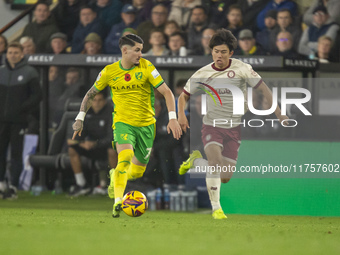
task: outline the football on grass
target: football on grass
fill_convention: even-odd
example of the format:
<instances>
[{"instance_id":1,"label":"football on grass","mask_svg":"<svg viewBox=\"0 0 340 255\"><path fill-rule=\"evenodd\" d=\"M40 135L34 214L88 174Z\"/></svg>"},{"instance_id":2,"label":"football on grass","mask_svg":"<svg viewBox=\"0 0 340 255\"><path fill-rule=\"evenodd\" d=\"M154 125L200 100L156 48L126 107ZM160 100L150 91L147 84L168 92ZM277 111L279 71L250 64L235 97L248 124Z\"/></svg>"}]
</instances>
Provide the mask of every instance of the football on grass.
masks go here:
<instances>
[{"instance_id":1,"label":"football on grass","mask_svg":"<svg viewBox=\"0 0 340 255\"><path fill-rule=\"evenodd\" d=\"M123 196L122 206L122 210L129 216L134 217L138 217L144 214L148 207L148 202L146 197L142 192L138 191L131 191L127 193L126 193L124 197Z\"/></svg>"}]
</instances>

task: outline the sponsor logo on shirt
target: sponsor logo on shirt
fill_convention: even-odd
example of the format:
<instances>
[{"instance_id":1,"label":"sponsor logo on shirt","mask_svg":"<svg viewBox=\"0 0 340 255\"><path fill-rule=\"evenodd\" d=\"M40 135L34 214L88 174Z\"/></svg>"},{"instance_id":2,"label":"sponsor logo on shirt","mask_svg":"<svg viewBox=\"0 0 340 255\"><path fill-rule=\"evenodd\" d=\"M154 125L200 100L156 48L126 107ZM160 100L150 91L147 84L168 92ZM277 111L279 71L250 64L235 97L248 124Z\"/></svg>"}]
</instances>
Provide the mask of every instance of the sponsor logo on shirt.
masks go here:
<instances>
[{"instance_id":1,"label":"sponsor logo on shirt","mask_svg":"<svg viewBox=\"0 0 340 255\"><path fill-rule=\"evenodd\" d=\"M160 75L158 71L156 70L158 69L154 69L151 73L154 79L155 79Z\"/></svg>"}]
</instances>

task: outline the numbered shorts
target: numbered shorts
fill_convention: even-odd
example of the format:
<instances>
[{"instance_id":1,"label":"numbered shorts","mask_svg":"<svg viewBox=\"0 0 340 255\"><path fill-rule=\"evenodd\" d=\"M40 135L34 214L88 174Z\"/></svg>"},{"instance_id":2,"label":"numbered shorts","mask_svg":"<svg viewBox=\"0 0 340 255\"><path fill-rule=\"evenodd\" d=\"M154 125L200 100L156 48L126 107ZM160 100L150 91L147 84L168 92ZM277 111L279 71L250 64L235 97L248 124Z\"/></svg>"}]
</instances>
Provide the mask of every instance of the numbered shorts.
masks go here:
<instances>
[{"instance_id":1,"label":"numbered shorts","mask_svg":"<svg viewBox=\"0 0 340 255\"><path fill-rule=\"evenodd\" d=\"M236 164L238 156L238 153L241 141L241 127L239 126L232 128L228 129L215 127L202 124L202 141L204 145L205 150L210 144L214 144L219 145L222 149L222 154L225 158L231 162Z\"/></svg>"},{"instance_id":2,"label":"numbered shorts","mask_svg":"<svg viewBox=\"0 0 340 255\"><path fill-rule=\"evenodd\" d=\"M148 126L142 127L137 127L126 124L118 121L115 125L115 129L113 133L114 135L114 147L116 143L121 144L131 144L134 149L134 154L137 159L143 164L147 164L149 160L153 144L155 136L155 123Z\"/></svg>"}]
</instances>

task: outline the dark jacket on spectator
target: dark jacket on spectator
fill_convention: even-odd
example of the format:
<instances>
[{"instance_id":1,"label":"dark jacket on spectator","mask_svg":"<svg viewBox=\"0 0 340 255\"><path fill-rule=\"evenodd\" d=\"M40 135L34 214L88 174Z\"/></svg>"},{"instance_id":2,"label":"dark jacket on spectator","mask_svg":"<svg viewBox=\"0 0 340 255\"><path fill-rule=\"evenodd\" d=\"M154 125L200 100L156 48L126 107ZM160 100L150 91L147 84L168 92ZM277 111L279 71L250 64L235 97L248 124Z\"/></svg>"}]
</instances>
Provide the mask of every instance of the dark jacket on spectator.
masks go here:
<instances>
[{"instance_id":1,"label":"dark jacket on spectator","mask_svg":"<svg viewBox=\"0 0 340 255\"><path fill-rule=\"evenodd\" d=\"M53 16L51 15L47 20L43 22L38 24L36 21L32 22L26 25L22 34L21 37L27 36L32 37L36 47L36 53L47 53L50 47L49 44L51 35L59 31L55 20Z\"/></svg>"},{"instance_id":2,"label":"dark jacket on spectator","mask_svg":"<svg viewBox=\"0 0 340 255\"><path fill-rule=\"evenodd\" d=\"M76 136L76 140L81 141L87 140L90 141L97 141L95 149L104 148L111 148L112 136L112 104L108 101L105 106L97 113L95 114L91 107L86 115L84 123L83 131L81 136Z\"/></svg>"},{"instance_id":3,"label":"dark jacket on spectator","mask_svg":"<svg viewBox=\"0 0 340 255\"><path fill-rule=\"evenodd\" d=\"M15 68L12 69L6 59L5 65L0 67L0 122L27 123L27 119L32 112L38 106L41 99L41 89L40 89L38 72L31 66L27 65L27 60L25 58L16 64Z\"/></svg>"},{"instance_id":4,"label":"dark jacket on spectator","mask_svg":"<svg viewBox=\"0 0 340 255\"><path fill-rule=\"evenodd\" d=\"M339 25L338 25L330 19L323 26L319 27L314 24L314 23L304 30L301 38L299 43L298 50L299 53L305 55L309 55L312 51L316 52L317 50L317 42L319 37L325 35L329 36L334 42L336 39L337 34L339 30Z\"/></svg>"},{"instance_id":5,"label":"dark jacket on spectator","mask_svg":"<svg viewBox=\"0 0 340 255\"><path fill-rule=\"evenodd\" d=\"M270 0L259 0L255 2L250 6L248 2L248 0L237 0L237 3L241 8L243 15L243 24L244 28L250 29L254 31L257 30L256 22L253 21L255 21L258 14L265 6L269 1Z\"/></svg>"},{"instance_id":6,"label":"dark jacket on spectator","mask_svg":"<svg viewBox=\"0 0 340 255\"><path fill-rule=\"evenodd\" d=\"M292 34L293 42L293 46L295 50L297 50L302 32L300 26L291 24L286 29L286 31L290 32ZM277 35L281 32L281 28L277 25L271 30L270 35L270 50L271 52L275 51L276 47L276 43Z\"/></svg>"},{"instance_id":7,"label":"dark jacket on spectator","mask_svg":"<svg viewBox=\"0 0 340 255\"><path fill-rule=\"evenodd\" d=\"M72 53L80 53L83 49L84 45L84 41L86 37L88 34L93 32L98 34L102 39L104 38L104 34L103 27L97 18L92 22L85 27L80 23L78 25L75 31L74 31L72 43Z\"/></svg>"},{"instance_id":8,"label":"dark jacket on spectator","mask_svg":"<svg viewBox=\"0 0 340 255\"><path fill-rule=\"evenodd\" d=\"M88 2L87 0L75 0L74 4L70 6L68 5L68 1L66 0L59 0L59 2L57 6L52 10L52 12L55 18L60 31L68 36L67 37L68 42L71 42L75 28L76 28L79 21L79 17L80 7Z\"/></svg>"},{"instance_id":9,"label":"dark jacket on spectator","mask_svg":"<svg viewBox=\"0 0 340 255\"><path fill-rule=\"evenodd\" d=\"M136 29L137 25L139 24L137 20L135 20L135 21L127 26L126 25L123 21L117 24L113 25L110 31L105 40L104 49L105 53L110 54L120 54L121 52L119 46L119 40L122 35L123 30L128 27Z\"/></svg>"},{"instance_id":10,"label":"dark jacket on spectator","mask_svg":"<svg viewBox=\"0 0 340 255\"><path fill-rule=\"evenodd\" d=\"M199 31L197 31L195 27L192 24L188 29L188 36L187 41L188 39L188 44L187 48L191 50L194 50L199 48L201 44L201 40L202 34L204 30L205 29L209 27L207 22L201 27L203 28Z\"/></svg>"},{"instance_id":11,"label":"dark jacket on spectator","mask_svg":"<svg viewBox=\"0 0 340 255\"><path fill-rule=\"evenodd\" d=\"M266 13L270 10L274 9L275 10L286 9L290 10L292 17L296 16L298 13L297 6L295 2L288 0L286 0L280 3L281 4L276 4L274 0L271 0L258 15L257 18L257 25L260 30L264 29L265 28L265 24L264 22Z\"/></svg>"},{"instance_id":12,"label":"dark jacket on spectator","mask_svg":"<svg viewBox=\"0 0 340 255\"><path fill-rule=\"evenodd\" d=\"M121 10L123 5L122 5L121 1L117 0L109 0L107 6L103 7L99 7L95 2L91 5L93 10L97 13L97 17L102 25L104 26L103 31L104 29L104 36L106 36L110 30L113 25L119 23L121 20Z\"/></svg>"},{"instance_id":13,"label":"dark jacket on spectator","mask_svg":"<svg viewBox=\"0 0 340 255\"><path fill-rule=\"evenodd\" d=\"M216 24L217 27L222 27L226 22L226 17L228 10L230 6L231 5L236 3L236 0L221 0L217 1L208 1L210 2L209 11L210 22L214 24Z\"/></svg>"},{"instance_id":14,"label":"dark jacket on spectator","mask_svg":"<svg viewBox=\"0 0 340 255\"><path fill-rule=\"evenodd\" d=\"M269 29L267 28L263 30L256 33L256 41L266 52L270 52L270 37L272 29Z\"/></svg>"},{"instance_id":15,"label":"dark jacket on spectator","mask_svg":"<svg viewBox=\"0 0 340 255\"><path fill-rule=\"evenodd\" d=\"M282 52L281 52L277 50L275 51L273 55L278 56L282 56L286 58L293 59L303 59L304 57L299 54L293 49L289 50L286 51Z\"/></svg>"}]
</instances>

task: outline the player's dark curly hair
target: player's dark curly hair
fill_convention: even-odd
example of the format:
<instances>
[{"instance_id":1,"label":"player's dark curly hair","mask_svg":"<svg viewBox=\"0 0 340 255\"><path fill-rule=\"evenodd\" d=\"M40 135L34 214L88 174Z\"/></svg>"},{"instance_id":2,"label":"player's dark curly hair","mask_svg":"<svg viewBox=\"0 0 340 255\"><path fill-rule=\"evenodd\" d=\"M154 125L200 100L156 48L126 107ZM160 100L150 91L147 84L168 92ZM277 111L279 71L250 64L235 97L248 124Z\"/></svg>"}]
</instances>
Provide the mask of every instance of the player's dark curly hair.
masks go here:
<instances>
[{"instance_id":1,"label":"player's dark curly hair","mask_svg":"<svg viewBox=\"0 0 340 255\"><path fill-rule=\"evenodd\" d=\"M121 49L124 45L135 46L135 43L139 43L144 44L144 42L142 38L135 34L129 34L124 36L119 39L119 46Z\"/></svg>"},{"instance_id":2,"label":"player's dark curly hair","mask_svg":"<svg viewBox=\"0 0 340 255\"><path fill-rule=\"evenodd\" d=\"M209 43L209 47L212 49L216 46L225 44L226 45L227 45L230 51L232 51L237 48L237 40L233 34L232 33L232 32L226 29L222 28L223 29L218 29L214 35L212 37Z\"/></svg>"}]
</instances>

